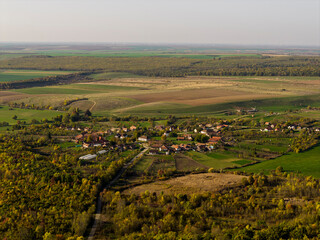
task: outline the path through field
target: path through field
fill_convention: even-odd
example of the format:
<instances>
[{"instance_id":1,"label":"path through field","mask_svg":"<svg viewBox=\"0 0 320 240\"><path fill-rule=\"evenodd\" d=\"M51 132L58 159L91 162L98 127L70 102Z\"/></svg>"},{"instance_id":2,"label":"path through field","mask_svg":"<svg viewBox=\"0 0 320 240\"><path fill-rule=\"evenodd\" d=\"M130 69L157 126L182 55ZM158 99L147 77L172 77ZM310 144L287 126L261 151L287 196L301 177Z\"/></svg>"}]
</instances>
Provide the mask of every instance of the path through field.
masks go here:
<instances>
[{"instance_id":1,"label":"path through field","mask_svg":"<svg viewBox=\"0 0 320 240\"><path fill-rule=\"evenodd\" d=\"M96 101L91 101L94 103L89 110L91 113L96 104Z\"/></svg>"}]
</instances>

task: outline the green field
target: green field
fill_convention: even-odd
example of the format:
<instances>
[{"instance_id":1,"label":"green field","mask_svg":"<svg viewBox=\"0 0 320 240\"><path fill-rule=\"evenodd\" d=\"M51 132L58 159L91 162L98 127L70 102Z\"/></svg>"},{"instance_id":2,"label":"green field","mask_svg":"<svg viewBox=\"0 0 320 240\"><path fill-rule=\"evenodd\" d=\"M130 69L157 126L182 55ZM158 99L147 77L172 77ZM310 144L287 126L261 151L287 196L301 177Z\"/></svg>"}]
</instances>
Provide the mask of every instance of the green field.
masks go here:
<instances>
[{"instance_id":1,"label":"green field","mask_svg":"<svg viewBox=\"0 0 320 240\"><path fill-rule=\"evenodd\" d=\"M315 177L320 178L320 145L312 149L305 152L299 153L290 153L286 155L281 156L281 157L246 167L241 168L238 170L248 172L258 173L262 172L266 174L270 173L271 170L275 170L279 166L283 167L284 171L289 172L296 172L300 173L304 175L310 175Z\"/></svg>"},{"instance_id":2,"label":"green field","mask_svg":"<svg viewBox=\"0 0 320 240\"><path fill-rule=\"evenodd\" d=\"M237 163L233 161L240 160L231 153L229 152L214 152L206 154L198 152L187 152L186 155L190 157L194 160L206 166L216 169L222 169L227 167L238 166L241 164Z\"/></svg>"},{"instance_id":3,"label":"green field","mask_svg":"<svg viewBox=\"0 0 320 240\"><path fill-rule=\"evenodd\" d=\"M91 91L78 89L76 89L60 88L56 87L37 87L33 88L28 88L15 90L13 91L27 94L67 94L73 94L77 95L86 94L95 93L95 91Z\"/></svg>"},{"instance_id":4,"label":"green field","mask_svg":"<svg viewBox=\"0 0 320 240\"><path fill-rule=\"evenodd\" d=\"M147 57L152 57L175 58L180 58L203 59L223 58L234 57L254 57L259 58L262 56L259 54L253 54L243 53L237 54L233 53L227 54L223 54L197 53L200 49L194 52L194 53L184 52L184 50L180 51L176 49L174 51L166 49L160 50L160 51L156 48L146 49L134 47L132 50L112 51L106 51L100 50L96 51L76 50L62 50L40 51L36 51L32 52L32 55L60 56L73 56L96 57L128 57L132 58ZM12 58L8 53L2 58L5 59ZM20 56L25 56L24 54Z\"/></svg>"},{"instance_id":5,"label":"green field","mask_svg":"<svg viewBox=\"0 0 320 240\"><path fill-rule=\"evenodd\" d=\"M89 76L91 77L98 80L108 79L119 78L140 78L145 76L142 76L129 73L121 72L107 72L105 73L93 74Z\"/></svg>"},{"instance_id":6,"label":"green field","mask_svg":"<svg viewBox=\"0 0 320 240\"><path fill-rule=\"evenodd\" d=\"M0 70L0 82L8 82L26 80L36 78L40 78L42 77L59 75L68 74L72 73L73 72L65 71L43 71L33 70L35 71L29 70Z\"/></svg>"},{"instance_id":7,"label":"green field","mask_svg":"<svg viewBox=\"0 0 320 240\"><path fill-rule=\"evenodd\" d=\"M27 123L31 121L32 119L41 120L45 118L49 120L53 117L63 114L61 112L50 110L41 110L21 109L17 109L9 110L9 106L0 106L0 122L4 121L13 124L17 123L18 120L23 121L27 121ZM18 117L17 120L11 118L15 115Z\"/></svg>"}]
</instances>

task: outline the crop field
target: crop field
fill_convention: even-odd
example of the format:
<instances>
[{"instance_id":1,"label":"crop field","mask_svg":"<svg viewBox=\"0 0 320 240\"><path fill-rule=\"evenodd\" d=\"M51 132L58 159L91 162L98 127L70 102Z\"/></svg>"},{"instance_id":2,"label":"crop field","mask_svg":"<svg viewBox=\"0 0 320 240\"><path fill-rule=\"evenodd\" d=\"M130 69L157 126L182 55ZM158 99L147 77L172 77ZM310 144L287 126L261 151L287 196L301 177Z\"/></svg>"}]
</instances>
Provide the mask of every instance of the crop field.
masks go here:
<instances>
[{"instance_id":1,"label":"crop field","mask_svg":"<svg viewBox=\"0 0 320 240\"><path fill-rule=\"evenodd\" d=\"M160 170L175 170L175 161L173 157L169 155L160 155L154 156L146 155L148 156L144 156L134 167L133 170L137 171L138 173L142 173L144 172L149 174L156 175L159 169Z\"/></svg>"},{"instance_id":2,"label":"crop field","mask_svg":"<svg viewBox=\"0 0 320 240\"><path fill-rule=\"evenodd\" d=\"M139 195L147 190L152 193L152 192L156 192L158 195L162 192L166 194L176 194L178 193L189 194L220 191L220 190L233 187L240 184L244 176L231 174L205 173L203 174L194 174L181 177L173 178L169 180L155 182L150 184L145 184L140 186L134 187L125 191L124 190L124 194L134 194Z\"/></svg>"},{"instance_id":3,"label":"crop field","mask_svg":"<svg viewBox=\"0 0 320 240\"><path fill-rule=\"evenodd\" d=\"M309 150L301 153L292 153L287 154L275 159L269 160L246 167L241 168L237 170L249 172L258 173L262 172L266 174L270 173L271 170L275 170L279 166L283 167L284 171L289 172L300 173L307 176L310 175L319 178L320 176L320 146L317 146Z\"/></svg>"},{"instance_id":4,"label":"crop field","mask_svg":"<svg viewBox=\"0 0 320 240\"><path fill-rule=\"evenodd\" d=\"M297 110L309 106L320 106L320 78L286 77L206 77L162 78L139 77L124 73L104 73L95 75L97 82L82 83L47 87L38 87L4 91L0 92L0 102L5 103L14 101L18 103L22 102L39 106L61 106L65 100L84 99L73 103L70 107L78 107L82 110L90 108L95 115L108 116L112 114L121 115L126 115L130 114L150 116L172 114L185 114L218 115L225 116L226 111L235 109L239 107L247 108L256 107L261 111L272 112L284 112L290 110ZM319 113L311 112L307 114L320 117Z\"/></svg>"},{"instance_id":5,"label":"crop field","mask_svg":"<svg viewBox=\"0 0 320 240\"><path fill-rule=\"evenodd\" d=\"M42 77L60 75L73 73L69 71L45 71L33 70L35 71L29 70L0 70L0 82L5 82L18 81L25 80Z\"/></svg>"},{"instance_id":6,"label":"crop field","mask_svg":"<svg viewBox=\"0 0 320 240\"><path fill-rule=\"evenodd\" d=\"M200 163L194 160L190 157L186 155L182 154L177 154L174 156L176 163L176 169L179 171L190 171L194 170L198 168L206 169L208 168L207 166Z\"/></svg>"}]
</instances>

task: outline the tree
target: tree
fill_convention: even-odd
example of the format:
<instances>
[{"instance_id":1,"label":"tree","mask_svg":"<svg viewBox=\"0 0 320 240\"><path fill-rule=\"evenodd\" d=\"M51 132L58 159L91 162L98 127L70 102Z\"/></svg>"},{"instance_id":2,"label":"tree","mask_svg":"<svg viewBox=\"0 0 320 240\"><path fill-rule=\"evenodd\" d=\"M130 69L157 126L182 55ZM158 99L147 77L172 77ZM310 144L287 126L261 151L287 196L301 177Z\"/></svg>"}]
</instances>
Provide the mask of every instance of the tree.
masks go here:
<instances>
[{"instance_id":1,"label":"tree","mask_svg":"<svg viewBox=\"0 0 320 240\"><path fill-rule=\"evenodd\" d=\"M88 117L92 116L92 114L88 108L87 110L86 110L84 115L86 116L84 117Z\"/></svg>"}]
</instances>

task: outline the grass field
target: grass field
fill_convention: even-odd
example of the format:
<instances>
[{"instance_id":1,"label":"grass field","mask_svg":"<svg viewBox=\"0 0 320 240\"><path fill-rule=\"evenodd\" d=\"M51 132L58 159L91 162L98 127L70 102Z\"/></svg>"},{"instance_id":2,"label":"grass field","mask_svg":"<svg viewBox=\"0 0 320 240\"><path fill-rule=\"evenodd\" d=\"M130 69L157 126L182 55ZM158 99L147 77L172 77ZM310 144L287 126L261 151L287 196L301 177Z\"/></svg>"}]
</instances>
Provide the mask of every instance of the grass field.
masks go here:
<instances>
[{"instance_id":1,"label":"grass field","mask_svg":"<svg viewBox=\"0 0 320 240\"><path fill-rule=\"evenodd\" d=\"M73 72L65 71L52 71L26 70L0 70L0 82L8 82L25 80L43 77L50 76L58 75L69 74Z\"/></svg>"},{"instance_id":2,"label":"grass field","mask_svg":"<svg viewBox=\"0 0 320 240\"><path fill-rule=\"evenodd\" d=\"M18 120L22 121L26 121L30 123L31 119L41 120L45 118L50 120L51 118L61 114L63 113L57 111L43 110L39 110L21 109L17 109L9 110L9 106L0 106L0 122L5 121L11 123L9 124L14 124L18 122L16 121ZM15 115L19 118L15 120L11 118Z\"/></svg>"},{"instance_id":3,"label":"grass field","mask_svg":"<svg viewBox=\"0 0 320 240\"><path fill-rule=\"evenodd\" d=\"M218 169L222 169L228 167L238 166L242 164L236 161L241 159L235 157L232 153L226 152L222 152L224 153L218 152L219 153L214 152L206 154L198 152L187 152L186 155L190 157L201 164L202 164L211 168Z\"/></svg>"},{"instance_id":4,"label":"grass field","mask_svg":"<svg viewBox=\"0 0 320 240\"><path fill-rule=\"evenodd\" d=\"M65 50L46 50L48 51L39 50L29 51L29 55L28 53L22 54L20 50L18 56L37 55L60 56L75 56L98 57L130 57L134 58L143 57L155 57L178 58L206 59L236 57L255 57L259 58L262 56L259 54L254 54L242 53L238 54L234 53L227 54L219 53L211 54L211 49L204 49L206 53L198 53L200 49L194 49L191 54L189 48L187 52L183 49L175 49L174 51L169 48L157 47L144 47L142 48L134 46L127 50L122 49L117 51L113 50L91 50L93 51L71 49ZM3 54L3 56L0 55L0 59L6 59L16 57L18 57L13 54Z\"/></svg>"},{"instance_id":5,"label":"grass field","mask_svg":"<svg viewBox=\"0 0 320 240\"><path fill-rule=\"evenodd\" d=\"M287 154L275 159L269 160L261 163L238 169L242 171L257 173L262 172L266 174L270 173L271 170L275 170L278 166L282 166L285 172L296 172L300 173L304 175L310 175L315 177L320 178L320 145L312 149L302 153L291 153Z\"/></svg>"}]
</instances>

